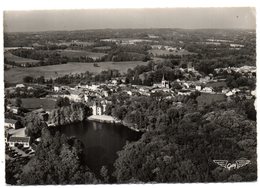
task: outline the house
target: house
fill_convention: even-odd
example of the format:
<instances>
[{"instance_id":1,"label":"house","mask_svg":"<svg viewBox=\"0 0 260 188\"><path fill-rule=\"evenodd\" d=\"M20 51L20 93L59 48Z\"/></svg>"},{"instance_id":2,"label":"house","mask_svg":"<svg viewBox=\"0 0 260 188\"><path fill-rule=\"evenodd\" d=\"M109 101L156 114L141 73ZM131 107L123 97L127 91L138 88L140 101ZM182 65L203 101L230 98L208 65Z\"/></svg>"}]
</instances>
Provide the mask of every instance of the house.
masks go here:
<instances>
[{"instance_id":1,"label":"house","mask_svg":"<svg viewBox=\"0 0 260 188\"><path fill-rule=\"evenodd\" d=\"M131 91L127 91L127 94L131 96L133 95L133 92Z\"/></svg>"},{"instance_id":2,"label":"house","mask_svg":"<svg viewBox=\"0 0 260 188\"><path fill-rule=\"evenodd\" d=\"M80 102L82 100L83 94L81 94L81 92L76 90L74 91L75 90L70 90L70 95L68 97L69 99L75 102Z\"/></svg>"},{"instance_id":3,"label":"house","mask_svg":"<svg viewBox=\"0 0 260 188\"><path fill-rule=\"evenodd\" d=\"M17 120L11 119L7 119L6 117L4 126L7 128L11 128L15 129L19 128L19 124Z\"/></svg>"},{"instance_id":4,"label":"house","mask_svg":"<svg viewBox=\"0 0 260 188\"><path fill-rule=\"evenodd\" d=\"M30 146L29 141L30 143L30 137L19 137L11 136L8 141L8 142L10 146L10 147L14 147L16 143L21 144L25 147L29 147Z\"/></svg>"},{"instance_id":5,"label":"house","mask_svg":"<svg viewBox=\"0 0 260 188\"><path fill-rule=\"evenodd\" d=\"M91 90L94 91L98 90L99 86L100 85L95 85L93 83L90 87L90 85L86 85L86 88Z\"/></svg>"},{"instance_id":6,"label":"house","mask_svg":"<svg viewBox=\"0 0 260 188\"><path fill-rule=\"evenodd\" d=\"M202 88L200 85L196 85L195 88L197 91L201 91L201 87Z\"/></svg>"},{"instance_id":7,"label":"house","mask_svg":"<svg viewBox=\"0 0 260 188\"><path fill-rule=\"evenodd\" d=\"M161 45L151 45L152 49L156 49L160 50L164 47Z\"/></svg>"},{"instance_id":8,"label":"house","mask_svg":"<svg viewBox=\"0 0 260 188\"><path fill-rule=\"evenodd\" d=\"M227 94L229 91L229 89L225 88L223 88L222 91L223 94Z\"/></svg>"},{"instance_id":9,"label":"house","mask_svg":"<svg viewBox=\"0 0 260 188\"><path fill-rule=\"evenodd\" d=\"M13 113L15 114L19 114L20 112L20 108L18 107L7 105L7 109Z\"/></svg>"},{"instance_id":10,"label":"house","mask_svg":"<svg viewBox=\"0 0 260 188\"><path fill-rule=\"evenodd\" d=\"M179 92L178 90L178 95L190 95L191 93L191 91L189 90L180 90Z\"/></svg>"},{"instance_id":11,"label":"house","mask_svg":"<svg viewBox=\"0 0 260 188\"><path fill-rule=\"evenodd\" d=\"M205 87L200 91L203 92L208 93L212 93L213 92L213 88L209 87Z\"/></svg>"},{"instance_id":12,"label":"house","mask_svg":"<svg viewBox=\"0 0 260 188\"><path fill-rule=\"evenodd\" d=\"M192 62L189 62L187 65L187 71L190 72L191 70L191 72L195 71L194 67Z\"/></svg>"},{"instance_id":13,"label":"house","mask_svg":"<svg viewBox=\"0 0 260 188\"><path fill-rule=\"evenodd\" d=\"M50 127L55 127L56 125L55 124L51 122L47 122L47 126Z\"/></svg>"},{"instance_id":14,"label":"house","mask_svg":"<svg viewBox=\"0 0 260 188\"><path fill-rule=\"evenodd\" d=\"M118 84L118 80L114 79L112 81L111 79L111 83L114 85L117 85Z\"/></svg>"},{"instance_id":15,"label":"house","mask_svg":"<svg viewBox=\"0 0 260 188\"><path fill-rule=\"evenodd\" d=\"M60 91L60 87L56 86L54 86L54 91L56 92Z\"/></svg>"},{"instance_id":16,"label":"house","mask_svg":"<svg viewBox=\"0 0 260 188\"><path fill-rule=\"evenodd\" d=\"M234 93L230 91L225 94L227 97L228 97L232 96Z\"/></svg>"},{"instance_id":17,"label":"house","mask_svg":"<svg viewBox=\"0 0 260 188\"><path fill-rule=\"evenodd\" d=\"M5 130L5 143L7 143L11 135L10 135L8 131Z\"/></svg>"},{"instance_id":18,"label":"house","mask_svg":"<svg viewBox=\"0 0 260 188\"><path fill-rule=\"evenodd\" d=\"M16 88L24 88L26 86L23 84L18 84L17 83Z\"/></svg>"},{"instance_id":19,"label":"house","mask_svg":"<svg viewBox=\"0 0 260 188\"><path fill-rule=\"evenodd\" d=\"M232 93L235 94L241 91L239 90L241 89L235 88L233 90L232 88Z\"/></svg>"},{"instance_id":20,"label":"house","mask_svg":"<svg viewBox=\"0 0 260 188\"><path fill-rule=\"evenodd\" d=\"M184 86L186 86L184 87L188 89L190 87L188 83L184 82L183 85Z\"/></svg>"},{"instance_id":21,"label":"house","mask_svg":"<svg viewBox=\"0 0 260 188\"><path fill-rule=\"evenodd\" d=\"M92 108L92 114L95 115L103 115L106 110L106 105L105 101L101 101L101 102L94 101L94 102L91 108Z\"/></svg>"}]
</instances>

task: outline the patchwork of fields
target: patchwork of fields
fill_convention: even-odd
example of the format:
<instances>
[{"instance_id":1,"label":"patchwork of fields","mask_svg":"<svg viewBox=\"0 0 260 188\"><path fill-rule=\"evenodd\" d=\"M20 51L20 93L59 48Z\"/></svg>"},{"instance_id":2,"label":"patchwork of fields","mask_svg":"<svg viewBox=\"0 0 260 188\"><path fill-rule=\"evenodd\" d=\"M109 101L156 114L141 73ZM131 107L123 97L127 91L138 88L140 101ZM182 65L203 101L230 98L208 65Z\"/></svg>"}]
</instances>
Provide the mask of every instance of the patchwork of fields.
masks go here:
<instances>
[{"instance_id":1,"label":"patchwork of fields","mask_svg":"<svg viewBox=\"0 0 260 188\"><path fill-rule=\"evenodd\" d=\"M147 65L148 63L149 62L137 61L126 61L124 62L103 62L97 63L98 67L93 65L93 63L79 63L75 62L75 63L71 62L71 63L55 65L47 66L36 67L24 68L19 67L13 68L4 72L4 76L5 82L12 83L22 83L25 76L29 76L36 77L43 76L46 78L55 78L69 74L83 73L87 71L95 73L99 73L104 70L115 69L119 70L122 73L126 73L129 68L133 68L138 65Z\"/></svg>"}]
</instances>

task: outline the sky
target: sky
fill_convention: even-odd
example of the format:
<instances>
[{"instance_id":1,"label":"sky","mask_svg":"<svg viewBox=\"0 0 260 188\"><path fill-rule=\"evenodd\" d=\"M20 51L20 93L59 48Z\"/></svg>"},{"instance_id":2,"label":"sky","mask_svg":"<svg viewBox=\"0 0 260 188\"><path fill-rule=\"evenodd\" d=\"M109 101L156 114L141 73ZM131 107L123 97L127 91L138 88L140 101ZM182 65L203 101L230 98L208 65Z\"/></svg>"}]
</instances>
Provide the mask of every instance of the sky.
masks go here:
<instances>
[{"instance_id":1,"label":"sky","mask_svg":"<svg viewBox=\"0 0 260 188\"><path fill-rule=\"evenodd\" d=\"M71 10L46 10L24 11L4 11L4 28L5 32L31 32L44 31L67 30L101 29L110 28L181 28L188 29L211 28L238 29L256 29L256 12L254 8L244 7L238 7L236 8L173 8L151 9L107 9Z\"/></svg>"}]
</instances>

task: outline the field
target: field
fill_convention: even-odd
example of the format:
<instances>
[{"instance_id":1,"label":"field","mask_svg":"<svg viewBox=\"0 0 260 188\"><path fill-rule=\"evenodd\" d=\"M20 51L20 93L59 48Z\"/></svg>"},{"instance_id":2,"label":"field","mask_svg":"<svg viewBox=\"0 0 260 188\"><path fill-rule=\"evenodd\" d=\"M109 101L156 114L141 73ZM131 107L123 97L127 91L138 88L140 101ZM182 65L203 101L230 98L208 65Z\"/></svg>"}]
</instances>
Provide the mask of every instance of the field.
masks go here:
<instances>
[{"instance_id":1,"label":"field","mask_svg":"<svg viewBox=\"0 0 260 188\"><path fill-rule=\"evenodd\" d=\"M26 63L35 63L39 62L38 60L28 59L29 58L24 58L17 56L16 56L9 52L6 52L4 55L5 58L9 61L14 61L14 62L19 64Z\"/></svg>"},{"instance_id":2,"label":"field","mask_svg":"<svg viewBox=\"0 0 260 188\"><path fill-rule=\"evenodd\" d=\"M155 56L168 55L174 55L178 56L185 55L190 55L195 53L188 52L190 51L184 50L185 49L174 51L162 50L152 49L154 50L149 50L149 53L151 53Z\"/></svg>"},{"instance_id":3,"label":"field","mask_svg":"<svg viewBox=\"0 0 260 188\"><path fill-rule=\"evenodd\" d=\"M55 104L56 104L55 100L54 100L47 98L23 98L21 99L22 101L22 107L26 108L27 109L37 109L42 108L46 110L50 110L55 108ZM14 104L15 102L15 100L11 100L11 103Z\"/></svg>"},{"instance_id":4,"label":"field","mask_svg":"<svg viewBox=\"0 0 260 188\"><path fill-rule=\"evenodd\" d=\"M99 53L86 51L76 50L59 50L58 52L63 56L72 57L70 58L75 58L83 56L85 56L96 59L99 58L100 58L106 55L105 53Z\"/></svg>"},{"instance_id":5,"label":"field","mask_svg":"<svg viewBox=\"0 0 260 188\"><path fill-rule=\"evenodd\" d=\"M98 63L98 67L93 66L93 63L70 63L57 65L45 66L38 67L22 68L18 67L7 70L4 72L4 76L5 82L12 83L22 83L25 76L29 76L36 77L43 76L46 78L56 78L68 74L83 73L87 71L95 73L99 73L104 70L112 69L116 69L120 71L122 73L126 73L129 68L133 68L138 65L145 65L149 62L135 61L127 61L125 62L102 62Z\"/></svg>"}]
</instances>

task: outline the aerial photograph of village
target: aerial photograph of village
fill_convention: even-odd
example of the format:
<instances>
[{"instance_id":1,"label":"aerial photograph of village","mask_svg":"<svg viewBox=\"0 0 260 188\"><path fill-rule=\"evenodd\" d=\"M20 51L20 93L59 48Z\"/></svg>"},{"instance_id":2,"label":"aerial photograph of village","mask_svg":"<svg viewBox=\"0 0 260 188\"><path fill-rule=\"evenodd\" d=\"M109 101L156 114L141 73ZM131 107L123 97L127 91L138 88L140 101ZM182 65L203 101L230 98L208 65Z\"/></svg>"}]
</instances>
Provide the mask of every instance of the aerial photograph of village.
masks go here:
<instances>
[{"instance_id":1,"label":"aerial photograph of village","mask_svg":"<svg viewBox=\"0 0 260 188\"><path fill-rule=\"evenodd\" d=\"M253 182L257 180L256 125L256 24L254 8L214 8L196 9L182 8L184 9L120 10L71 10L35 11L4 11L4 120L5 162L5 182L9 185L125 184L162 183L229 182Z\"/></svg>"}]
</instances>

